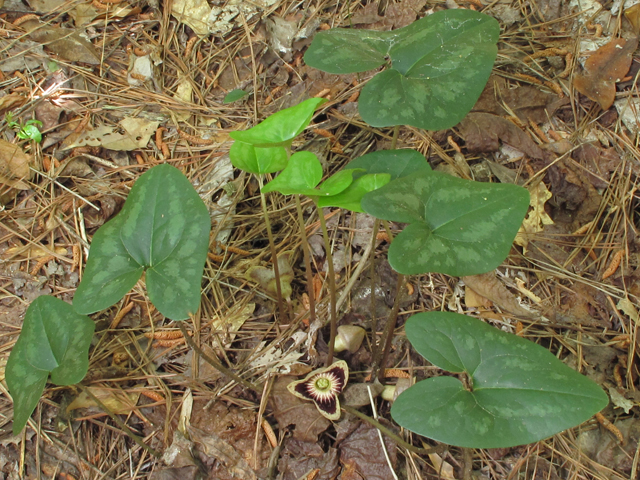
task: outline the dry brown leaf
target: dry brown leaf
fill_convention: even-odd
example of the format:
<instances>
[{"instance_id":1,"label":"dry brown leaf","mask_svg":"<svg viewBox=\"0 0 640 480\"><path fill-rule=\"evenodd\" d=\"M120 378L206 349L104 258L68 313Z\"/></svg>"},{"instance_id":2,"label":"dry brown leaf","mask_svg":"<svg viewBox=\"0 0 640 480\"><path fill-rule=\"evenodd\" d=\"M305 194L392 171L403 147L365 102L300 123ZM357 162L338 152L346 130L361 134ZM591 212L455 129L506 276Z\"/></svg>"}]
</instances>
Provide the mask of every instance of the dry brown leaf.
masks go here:
<instances>
[{"instance_id":1,"label":"dry brown leaf","mask_svg":"<svg viewBox=\"0 0 640 480\"><path fill-rule=\"evenodd\" d=\"M500 146L500 141L506 143L533 158L540 159L545 159L545 152L537 146L529 136L512 122L504 118L487 113L476 112L468 114L460 124L460 134L465 141L466 147L471 153L484 152L491 152L499 150Z\"/></svg>"},{"instance_id":2,"label":"dry brown leaf","mask_svg":"<svg viewBox=\"0 0 640 480\"><path fill-rule=\"evenodd\" d=\"M624 12L624 14L631 24L636 35L640 34L640 4L636 3L636 4L628 8Z\"/></svg>"},{"instance_id":3,"label":"dry brown leaf","mask_svg":"<svg viewBox=\"0 0 640 480\"><path fill-rule=\"evenodd\" d=\"M24 153L19 146L0 139L0 204L5 204L14 198L18 191L28 189L28 185L21 180L31 178L31 173L29 165L32 161L32 157Z\"/></svg>"},{"instance_id":4,"label":"dry brown leaf","mask_svg":"<svg viewBox=\"0 0 640 480\"><path fill-rule=\"evenodd\" d=\"M140 393L127 393L122 390L114 388L98 387L86 387L97 399L101 401L110 412L116 414L127 414L132 412L136 407ZM77 409L93 407L102 410L94 400L86 392L82 391L67 407L67 412Z\"/></svg>"},{"instance_id":5,"label":"dry brown leaf","mask_svg":"<svg viewBox=\"0 0 640 480\"><path fill-rule=\"evenodd\" d=\"M292 424L294 428L293 433L293 438L305 442L316 442L319 434L323 432L331 425L330 421L320 414L312 402L307 402L299 399L290 393L287 388L288 384L296 379L290 376L281 376L273 385L270 400L272 403L274 415L281 429L285 429Z\"/></svg>"},{"instance_id":6,"label":"dry brown leaf","mask_svg":"<svg viewBox=\"0 0 640 480\"><path fill-rule=\"evenodd\" d=\"M575 75L573 82L574 87L582 94L599 104L603 110L610 109L615 99L615 83L620 81L629 70L633 53L638 45L638 38L633 38L629 40L616 39L601 47L589 57L585 63L585 75Z\"/></svg>"},{"instance_id":7,"label":"dry brown leaf","mask_svg":"<svg viewBox=\"0 0 640 480\"><path fill-rule=\"evenodd\" d=\"M526 253L528 244L531 235L535 234L542 231L545 225L550 225L554 223L550 216L545 212L545 203L552 197L552 193L549 191L544 183L541 181L536 184L532 185L528 188L530 195L530 205L532 208L528 213L514 241L517 244L523 247L525 255Z\"/></svg>"},{"instance_id":8,"label":"dry brown leaf","mask_svg":"<svg viewBox=\"0 0 640 480\"><path fill-rule=\"evenodd\" d=\"M80 36L78 32L72 29L51 26L43 24L35 20L31 20L21 25L28 33L29 37L33 40L44 45L64 59L69 61L73 61L96 65L100 64L100 56L89 41Z\"/></svg>"},{"instance_id":9,"label":"dry brown leaf","mask_svg":"<svg viewBox=\"0 0 640 480\"><path fill-rule=\"evenodd\" d=\"M461 277L465 284L482 296L490 300L500 307L515 315L521 316L529 318L533 316L533 313L521 306L515 297L503 284L496 276L494 272L490 272L482 274Z\"/></svg>"},{"instance_id":10,"label":"dry brown leaf","mask_svg":"<svg viewBox=\"0 0 640 480\"><path fill-rule=\"evenodd\" d=\"M275 297L277 293L277 289L275 275L273 268L260 266L255 266L248 269L245 276L248 279L259 283L262 288L269 294ZM292 252L288 251L281 254L278 258L278 263L282 296L287 299L290 299L292 292L291 283L294 277L294 274L290 264L290 259Z\"/></svg>"},{"instance_id":11,"label":"dry brown leaf","mask_svg":"<svg viewBox=\"0 0 640 480\"><path fill-rule=\"evenodd\" d=\"M81 134L76 141L65 147L65 150L81 146L101 146L107 149L119 151L130 151L139 148L144 148L148 143L152 134L154 134L160 122L141 118L126 117L118 123L124 129L125 134L117 133L118 128L110 126L101 126L91 131Z\"/></svg>"},{"instance_id":12,"label":"dry brown leaf","mask_svg":"<svg viewBox=\"0 0 640 480\"><path fill-rule=\"evenodd\" d=\"M23 96L18 94L9 94L0 98L0 114L1 114L7 111L21 106L25 103L27 99Z\"/></svg>"}]
</instances>

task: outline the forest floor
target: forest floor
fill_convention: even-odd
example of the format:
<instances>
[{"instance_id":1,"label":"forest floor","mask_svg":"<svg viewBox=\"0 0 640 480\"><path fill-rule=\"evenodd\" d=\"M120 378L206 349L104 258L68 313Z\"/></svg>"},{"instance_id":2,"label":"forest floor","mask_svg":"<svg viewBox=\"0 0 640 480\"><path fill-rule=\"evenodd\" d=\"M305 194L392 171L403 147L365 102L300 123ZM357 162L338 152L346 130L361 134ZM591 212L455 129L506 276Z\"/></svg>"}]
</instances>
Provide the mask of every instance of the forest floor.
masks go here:
<instances>
[{"instance_id":1,"label":"forest floor","mask_svg":"<svg viewBox=\"0 0 640 480\"><path fill-rule=\"evenodd\" d=\"M93 233L120 210L137 178L154 165L167 162L181 170L196 188L212 216L211 246L203 277L201 309L187 324L196 344L247 380L265 388L260 395L224 377L187 346L176 325L152 308L142 281L116 306L91 316L97 325L84 384L119 419L117 423L77 388L49 385L30 421L19 437L11 435L13 405L4 380L0 385L0 478L118 479L141 478L192 480L196 478L371 479L621 479L638 478L640 451L638 336L640 282L638 109L640 60L633 55L640 26L640 9L615 2L476 0L433 2L422 0L363 2L264 0L214 3L214 9L204 0L26 0L0 0L0 205L0 379L30 303L40 295L52 295L70 303L83 272ZM523 231L504 264L494 272L467 281L440 274L407 277L385 383L442 374L410 349L402 326L411 313L434 309L468 314L537 343L602 386L612 400L600 417L532 445L500 449L444 448L428 455L409 451L350 414L333 423L287 391L288 383L322 365L327 355L328 328L313 333L305 310L307 289L293 198L271 193L267 198L278 253L291 251L292 292L288 318L280 318L274 299L244 274L250 266L268 265L270 257L257 180L234 169L229 162L230 132L247 129L274 112L319 95L328 100L292 148L315 152L329 175L360 155L390 147L393 130L369 128L358 116L357 94L373 73L332 76L306 66L302 57L316 31L340 26L381 30L400 28L434 11L455 7L476 9L499 19L502 34L493 73L474 111L474 129L464 123L446 131L429 132L411 127L400 127L397 147L418 149L435 169L480 181L507 182L526 180L533 200ZM382 323L371 321L371 284L376 284L376 317L386 319L394 303L396 276L385 259L390 239L381 231L372 254L363 260L375 223L369 215L325 208L339 295L346 299L339 311L340 323L365 326L368 336L358 351L339 355L350 368L350 383L365 383ZM326 319L328 298L326 257L315 207L303 203L312 255L313 290L321 319ZM419 448L438 443L401 430L390 417L390 403L378 397L360 408ZM41 121L42 143L19 139L3 116L10 111L17 122ZM613 54L590 56L601 47L619 48L630 44L631 68ZM237 88L249 95L225 105L223 98ZM352 281L359 263L374 262ZM141 437L147 449L132 441L131 432ZM128 132L126 118L139 120Z\"/></svg>"}]
</instances>

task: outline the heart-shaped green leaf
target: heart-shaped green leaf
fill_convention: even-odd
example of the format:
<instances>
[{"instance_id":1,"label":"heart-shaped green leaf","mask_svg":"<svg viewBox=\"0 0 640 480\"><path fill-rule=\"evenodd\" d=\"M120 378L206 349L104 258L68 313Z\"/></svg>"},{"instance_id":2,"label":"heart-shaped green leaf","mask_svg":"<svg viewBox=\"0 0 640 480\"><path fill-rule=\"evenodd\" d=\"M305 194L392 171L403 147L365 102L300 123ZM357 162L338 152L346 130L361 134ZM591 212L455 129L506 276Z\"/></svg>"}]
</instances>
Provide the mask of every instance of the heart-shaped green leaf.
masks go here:
<instances>
[{"instance_id":1,"label":"heart-shaped green leaf","mask_svg":"<svg viewBox=\"0 0 640 480\"><path fill-rule=\"evenodd\" d=\"M328 100L320 98L312 98L302 102L297 105L277 112L270 116L262 122L254 127L244 131L231 132L230 135L233 139L260 147L288 146L294 138L302 132L309 124L316 108Z\"/></svg>"},{"instance_id":2,"label":"heart-shaped green leaf","mask_svg":"<svg viewBox=\"0 0 640 480\"><path fill-rule=\"evenodd\" d=\"M209 243L210 220L208 210L187 178L177 168L164 164L152 168L140 177L133 187L121 212L97 231L93 238L89 257L83 278L74 297L73 305L77 312L87 314L107 308L121 299L135 284L146 269L147 290L151 301L162 314L174 320L184 320L199 307L201 279Z\"/></svg>"},{"instance_id":3,"label":"heart-shaped green leaf","mask_svg":"<svg viewBox=\"0 0 640 480\"><path fill-rule=\"evenodd\" d=\"M335 195L318 198L318 207L338 207L357 212L363 212L361 205L361 201L364 195L385 185L390 181L390 175L385 173L378 173L376 174L366 174L356 179L343 191Z\"/></svg>"},{"instance_id":4,"label":"heart-shaped green leaf","mask_svg":"<svg viewBox=\"0 0 640 480\"><path fill-rule=\"evenodd\" d=\"M352 169L359 168L364 169L365 173L372 174L389 174L391 180L406 176L411 175L421 170L430 170L431 168L423 155L416 151L411 149L399 149L397 150L384 150L368 153L352 161L348 164L347 168ZM358 178L358 174L353 177Z\"/></svg>"},{"instance_id":5,"label":"heart-shaped green leaf","mask_svg":"<svg viewBox=\"0 0 640 480\"><path fill-rule=\"evenodd\" d=\"M508 254L512 243L528 209L530 195L526 189L512 184L489 184L460 179L443 173L425 170L393 181L363 198L362 207L368 213L379 218L409 224L390 245L388 256L391 266L401 274L415 274L433 272L456 276L471 275L487 272L499 266Z\"/></svg>"},{"instance_id":6,"label":"heart-shaped green leaf","mask_svg":"<svg viewBox=\"0 0 640 480\"><path fill-rule=\"evenodd\" d=\"M529 341L494 328L477 319L450 312L428 312L411 316L405 327L408 339L419 353L436 366L454 373L465 373L471 385L468 389L455 377L436 377L421 381L401 394L392 406L391 414L396 422L411 431L450 445L473 448L503 448L535 442L584 422L607 405L608 397L598 385L564 364L546 349Z\"/></svg>"},{"instance_id":7,"label":"heart-shaped green leaf","mask_svg":"<svg viewBox=\"0 0 640 480\"><path fill-rule=\"evenodd\" d=\"M348 73L368 70L382 65L387 55L392 60L392 67L377 75L364 86L359 101L359 111L363 119L372 126L379 127L405 124L429 130L445 129L457 124L471 109L479 97L490 75L497 53L497 43L499 36L499 24L494 18L481 13L464 9L452 9L438 12L423 18L406 27L390 32L336 29L318 33L305 55L307 65L332 73Z\"/></svg>"},{"instance_id":8,"label":"heart-shaped green leaf","mask_svg":"<svg viewBox=\"0 0 640 480\"><path fill-rule=\"evenodd\" d=\"M304 60L307 65L332 74L343 74L361 72L377 68L385 63L389 47L388 39L393 32L381 32L370 30L340 29L333 29L316 33L312 43L307 50L304 56Z\"/></svg>"},{"instance_id":9,"label":"heart-shaped green leaf","mask_svg":"<svg viewBox=\"0 0 640 480\"><path fill-rule=\"evenodd\" d=\"M232 165L244 171L258 175L277 172L283 169L287 166L287 152L285 148L281 146L275 147L260 148L237 140L231 147L229 154Z\"/></svg>"},{"instance_id":10,"label":"heart-shaped green leaf","mask_svg":"<svg viewBox=\"0 0 640 480\"><path fill-rule=\"evenodd\" d=\"M305 195L317 195L316 187L322 179L323 173L322 167L319 160L312 152L302 151L292 155L285 169L273 180L267 184L261 189L262 193L277 191L284 195L298 194Z\"/></svg>"},{"instance_id":11,"label":"heart-shaped green leaf","mask_svg":"<svg viewBox=\"0 0 640 480\"><path fill-rule=\"evenodd\" d=\"M95 325L88 316L76 313L72 306L61 300L50 296L41 296L32 302L26 313L21 333L11 352L5 371L7 384L13 398L14 410L13 434L18 434L26 424L37 405L50 373L52 382L58 385L69 385L77 383L83 379L88 369L88 352Z\"/></svg>"}]
</instances>

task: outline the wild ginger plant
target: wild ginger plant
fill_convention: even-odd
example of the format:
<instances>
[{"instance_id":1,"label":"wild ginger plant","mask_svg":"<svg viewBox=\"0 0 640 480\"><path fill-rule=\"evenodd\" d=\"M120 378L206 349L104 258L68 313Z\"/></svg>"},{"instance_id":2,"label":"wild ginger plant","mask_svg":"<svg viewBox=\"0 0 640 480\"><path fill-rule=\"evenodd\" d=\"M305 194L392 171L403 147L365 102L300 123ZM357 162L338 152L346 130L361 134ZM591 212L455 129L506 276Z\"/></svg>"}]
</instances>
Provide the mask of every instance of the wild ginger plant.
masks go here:
<instances>
[{"instance_id":1,"label":"wild ginger plant","mask_svg":"<svg viewBox=\"0 0 640 480\"><path fill-rule=\"evenodd\" d=\"M413 315L406 323L407 336L415 349L434 365L464 377L465 383L452 377L438 377L421 381L401 394L392 407L392 418L410 431L457 446L482 448L505 447L534 442L581 423L603 408L609 399L599 386L568 367L543 348L514 335L501 332L476 319L453 313L429 312ZM364 85L357 107L363 119L373 127L395 126L405 124L429 130L440 130L452 127L464 118L478 99L490 75L497 52L499 25L495 19L474 11L460 9L437 12L403 28L388 32L339 28L318 33L304 56L306 64L324 71L339 74L361 72L387 66ZM471 182L425 168L394 179L362 196L361 209L377 218L407 224L388 249L389 264L400 274L442 273L455 276L479 274L495 269L506 257L529 206L529 191L516 185ZM392 314L383 342L388 349L395 320ZM376 152L381 163L394 151ZM358 158L345 168L363 167Z\"/></svg>"}]
</instances>

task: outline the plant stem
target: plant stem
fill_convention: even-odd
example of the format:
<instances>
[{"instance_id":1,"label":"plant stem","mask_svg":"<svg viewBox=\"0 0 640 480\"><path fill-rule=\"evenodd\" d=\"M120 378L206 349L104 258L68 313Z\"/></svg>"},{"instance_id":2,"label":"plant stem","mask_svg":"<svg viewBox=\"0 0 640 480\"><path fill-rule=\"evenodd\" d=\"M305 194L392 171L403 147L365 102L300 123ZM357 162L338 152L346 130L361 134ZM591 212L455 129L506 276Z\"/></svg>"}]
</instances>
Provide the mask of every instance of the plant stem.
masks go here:
<instances>
[{"instance_id":1,"label":"plant stem","mask_svg":"<svg viewBox=\"0 0 640 480\"><path fill-rule=\"evenodd\" d=\"M399 135L399 125L394 126L394 127L391 145L391 150L392 150L396 149L398 137Z\"/></svg>"},{"instance_id":2,"label":"plant stem","mask_svg":"<svg viewBox=\"0 0 640 480\"><path fill-rule=\"evenodd\" d=\"M463 463L464 461L463 470L463 480L472 480L473 462L473 452L471 448L463 448Z\"/></svg>"},{"instance_id":3,"label":"plant stem","mask_svg":"<svg viewBox=\"0 0 640 480\"><path fill-rule=\"evenodd\" d=\"M337 329L336 293L334 266L330 242L327 227L322 208L318 208L320 223L322 230L326 255L329 285L330 303L330 329L329 350L326 363L326 366L330 366L333 360L334 346Z\"/></svg>"},{"instance_id":4,"label":"plant stem","mask_svg":"<svg viewBox=\"0 0 640 480\"><path fill-rule=\"evenodd\" d=\"M130 428L116 415L109 410L100 399L99 399L91 392L89 388L79 384L79 386L85 394L89 396L124 432L128 436L137 444L151 455L157 458L161 458L162 455L157 451L151 447L145 444L142 438L132 432Z\"/></svg>"},{"instance_id":5,"label":"plant stem","mask_svg":"<svg viewBox=\"0 0 640 480\"><path fill-rule=\"evenodd\" d=\"M208 355L194 342L190 336L189 336L183 321L178 321L177 323L185 339L186 343L204 359L208 363L222 373L238 383L260 394L262 393L262 389L259 388L252 383L240 377L229 369L225 367L218 361Z\"/></svg>"},{"instance_id":6,"label":"plant stem","mask_svg":"<svg viewBox=\"0 0 640 480\"><path fill-rule=\"evenodd\" d=\"M342 410L355 416L368 423L396 442L399 446L417 454L422 454L441 453L446 449L446 445L441 445L427 449L416 447L410 444L376 420L364 414L358 410L348 405L341 405Z\"/></svg>"},{"instance_id":7,"label":"plant stem","mask_svg":"<svg viewBox=\"0 0 640 480\"><path fill-rule=\"evenodd\" d=\"M306 272L307 288L309 299L309 321L312 326L316 320L315 303L315 294L313 286L313 278L311 268L311 262L309 252L309 247L302 208L301 206L300 195L294 195L297 209L300 232L300 236L302 245L305 267Z\"/></svg>"},{"instance_id":8,"label":"plant stem","mask_svg":"<svg viewBox=\"0 0 640 480\"><path fill-rule=\"evenodd\" d=\"M385 328L381 341L381 345L384 345L382 352L381 357L374 360L372 378L375 378L375 368L379 369L377 373L378 379L382 382L385 375L385 369L392 342L394 329L396 324L400 305L400 297L401 289L405 281L405 276L401 274L398 274L394 303L388 319Z\"/></svg>"},{"instance_id":9,"label":"plant stem","mask_svg":"<svg viewBox=\"0 0 640 480\"><path fill-rule=\"evenodd\" d=\"M286 322L285 312L283 302L279 268L277 255L268 212L265 195L261 192L260 194L261 202L270 249L274 273L275 278L278 308L280 317L280 322ZM262 176L258 176L259 185L262 190L263 184Z\"/></svg>"}]
</instances>

